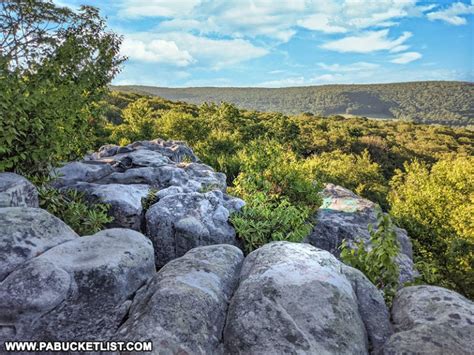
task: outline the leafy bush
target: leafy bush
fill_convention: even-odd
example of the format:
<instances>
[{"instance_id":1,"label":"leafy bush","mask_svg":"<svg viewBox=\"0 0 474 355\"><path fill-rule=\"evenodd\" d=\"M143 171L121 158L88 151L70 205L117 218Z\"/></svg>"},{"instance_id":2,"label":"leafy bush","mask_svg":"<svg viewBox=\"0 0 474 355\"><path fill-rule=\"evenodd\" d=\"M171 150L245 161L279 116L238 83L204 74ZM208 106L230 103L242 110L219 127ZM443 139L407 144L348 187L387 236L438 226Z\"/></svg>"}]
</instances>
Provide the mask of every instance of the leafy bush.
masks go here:
<instances>
[{"instance_id":1,"label":"leafy bush","mask_svg":"<svg viewBox=\"0 0 474 355\"><path fill-rule=\"evenodd\" d=\"M242 151L239 154L241 165L241 171L234 183L235 187L232 191L244 199L257 192L264 192L273 198L285 198L291 204L316 210L321 205L321 198L319 194L321 187L314 179L309 169L297 159L296 155L289 149L286 149L281 145L275 141L257 141L251 143Z\"/></svg>"},{"instance_id":2,"label":"leafy bush","mask_svg":"<svg viewBox=\"0 0 474 355\"><path fill-rule=\"evenodd\" d=\"M439 161L430 168L426 165L417 161L405 165L405 172L399 171L391 183L392 190L389 195L389 199L391 206L391 213L400 225L407 230L412 239L414 245L416 266L422 274L425 282L432 283L457 290L470 298L474 296L474 157L464 157L450 157Z\"/></svg>"},{"instance_id":3,"label":"leafy bush","mask_svg":"<svg viewBox=\"0 0 474 355\"><path fill-rule=\"evenodd\" d=\"M372 225L369 225L370 239L370 247L366 246L362 238L352 248L345 239L341 247L341 260L345 263L362 271L376 287L383 290L388 303L390 303L397 289L399 282L399 269L395 259L399 252L400 248L392 222L389 216L379 210L377 214L377 226L376 230Z\"/></svg>"},{"instance_id":4,"label":"leafy bush","mask_svg":"<svg viewBox=\"0 0 474 355\"><path fill-rule=\"evenodd\" d=\"M245 200L247 204L240 213L235 214L231 217L231 221L235 227L239 236L244 242L245 250L249 252L268 242L277 240L300 241L309 234L312 227L308 222L311 215L319 206L321 202L319 194L321 187L313 180L311 175L297 159L294 153L274 141L254 142L239 153L241 165L241 172L234 181L234 187L232 191Z\"/></svg>"},{"instance_id":5,"label":"leafy bush","mask_svg":"<svg viewBox=\"0 0 474 355\"><path fill-rule=\"evenodd\" d=\"M362 196L378 203L384 207L388 207L385 198L387 191L386 182L377 163L372 162L369 154L366 150L360 155L344 153L338 150L330 152L324 152L306 159L304 163L311 171L313 176L319 181L326 183L332 183L343 186Z\"/></svg>"},{"instance_id":6,"label":"leafy bush","mask_svg":"<svg viewBox=\"0 0 474 355\"><path fill-rule=\"evenodd\" d=\"M115 75L122 60L118 55L121 39L116 35L107 31L103 20L95 8L84 6L77 12L56 6L50 1L30 0L32 1L8 1L0 6L0 40L2 44L0 57L0 171L38 172L47 170L51 165L80 156L94 144L96 130L102 123L96 118L100 116L96 103L107 93L107 84Z\"/></svg>"},{"instance_id":7,"label":"leafy bush","mask_svg":"<svg viewBox=\"0 0 474 355\"><path fill-rule=\"evenodd\" d=\"M80 235L91 235L103 229L106 224L113 221L113 217L109 216L108 213L110 207L108 204L94 203L86 201L83 194L74 190L69 190L61 191L50 186L49 183L52 179L48 176L40 175L28 176L32 182L36 184L39 196L39 201L40 207L46 210L63 221Z\"/></svg>"},{"instance_id":8,"label":"leafy bush","mask_svg":"<svg viewBox=\"0 0 474 355\"><path fill-rule=\"evenodd\" d=\"M299 242L307 236L313 227L308 221L310 217L310 208L294 206L286 199L274 200L264 193L260 192L247 197L246 204L240 212L232 214L230 220L244 244L244 249L248 253L269 242L274 241L286 241Z\"/></svg>"},{"instance_id":9,"label":"leafy bush","mask_svg":"<svg viewBox=\"0 0 474 355\"><path fill-rule=\"evenodd\" d=\"M119 125L115 126L112 125L108 127L111 131L111 137L112 141L119 142L124 145L139 140L148 140L156 138L156 121L157 115L153 110L147 98L141 98L130 103L127 107L122 110L122 118L123 122Z\"/></svg>"}]
</instances>

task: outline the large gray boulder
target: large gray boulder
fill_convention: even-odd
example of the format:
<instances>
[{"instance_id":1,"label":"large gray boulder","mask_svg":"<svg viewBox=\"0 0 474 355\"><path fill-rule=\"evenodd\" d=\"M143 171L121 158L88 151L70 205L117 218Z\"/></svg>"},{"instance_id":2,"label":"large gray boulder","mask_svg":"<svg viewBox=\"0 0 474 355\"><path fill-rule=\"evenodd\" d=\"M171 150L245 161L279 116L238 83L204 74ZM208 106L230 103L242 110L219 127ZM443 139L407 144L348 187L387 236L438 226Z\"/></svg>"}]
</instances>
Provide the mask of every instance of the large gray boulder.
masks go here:
<instances>
[{"instance_id":1,"label":"large gray boulder","mask_svg":"<svg viewBox=\"0 0 474 355\"><path fill-rule=\"evenodd\" d=\"M77 238L57 246L32 259L6 277L0 284L0 344L6 340L48 340L52 341L107 340L116 332L127 313L133 295L155 272L152 247L150 241L140 233L131 230L119 229L111 229L102 231L92 236Z\"/></svg>"},{"instance_id":2,"label":"large gray boulder","mask_svg":"<svg viewBox=\"0 0 474 355\"><path fill-rule=\"evenodd\" d=\"M65 242L76 239L78 236L72 229L63 222L46 211L38 208L14 207L0 208L0 282L8 275L29 260L42 254L48 250Z\"/></svg>"},{"instance_id":3,"label":"large gray boulder","mask_svg":"<svg viewBox=\"0 0 474 355\"><path fill-rule=\"evenodd\" d=\"M237 284L239 272L243 258L242 252L238 248L228 245L215 245L196 248L190 251L183 256L170 262L160 270L150 282L144 288L140 289L133 301L127 321L122 325L114 338L121 341L153 341L153 354L222 354L222 335L229 301Z\"/></svg>"},{"instance_id":4,"label":"large gray boulder","mask_svg":"<svg viewBox=\"0 0 474 355\"><path fill-rule=\"evenodd\" d=\"M157 267L161 267L171 260L183 255L194 247L216 244L225 244L238 245L235 231L228 221L229 216L234 207L243 205L243 201L236 199L227 199L221 191L212 191L205 193L194 192L188 193L177 193L164 196L148 210L145 216L146 224L146 232L152 241L155 249L155 259Z\"/></svg>"},{"instance_id":5,"label":"large gray boulder","mask_svg":"<svg viewBox=\"0 0 474 355\"><path fill-rule=\"evenodd\" d=\"M338 258L340 254L340 247L344 238L350 243L362 239L368 243L370 239L370 234L368 228L369 224L376 225L376 204L357 195L343 187L331 184L327 184L325 188L322 192L323 204L320 208L317 214L317 221L310 235L306 238L306 242L317 247L329 251ZM412 281L417 274L412 261L412 244L405 230L396 227L397 238L400 244L401 251L396 260L400 270L400 283Z\"/></svg>"},{"instance_id":6,"label":"large gray boulder","mask_svg":"<svg viewBox=\"0 0 474 355\"><path fill-rule=\"evenodd\" d=\"M386 355L417 354L436 355L448 354L469 355L474 354L474 303L457 293L453 291L439 287L423 285L407 287L400 290L394 299L392 309L392 317L396 331L386 343L382 353Z\"/></svg>"},{"instance_id":7,"label":"large gray boulder","mask_svg":"<svg viewBox=\"0 0 474 355\"><path fill-rule=\"evenodd\" d=\"M0 208L7 207L39 207L38 193L34 185L24 177L14 173L0 173Z\"/></svg>"},{"instance_id":8,"label":"large gray boulder","mask_svg":"<svg viewBox=\"0 0 474 355\"><path fill-rule=\"evenodd\" d=\"M228 354L366 354L371 349L381 345L391 334L389 315L382 296L363 275L343 265L330 253L302 243L274 242L265 245L247 256L242 267L239 286L230 304L224 334L225 349Z\"/></svg>"}]
</instances>

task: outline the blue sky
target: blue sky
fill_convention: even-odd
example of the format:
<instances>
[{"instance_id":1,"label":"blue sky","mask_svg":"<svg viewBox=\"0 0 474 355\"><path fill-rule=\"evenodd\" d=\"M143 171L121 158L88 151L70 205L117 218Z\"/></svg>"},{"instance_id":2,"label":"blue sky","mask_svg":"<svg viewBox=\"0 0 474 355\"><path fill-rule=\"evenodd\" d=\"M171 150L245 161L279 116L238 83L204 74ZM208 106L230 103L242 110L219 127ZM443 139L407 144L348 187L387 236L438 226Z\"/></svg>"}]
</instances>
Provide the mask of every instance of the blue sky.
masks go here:
<instances>
[{"instance_id":1,"label":"blue sky","mask_svg":"<svg viewBox=\"0 0 474 355\"><path fill-rule=\"evenodd\" d=\"M95 5L107 19L110 28L124 37L122 53L129 58L113 84L134 84L177 87L198 86L253 86L272 87L350 83L374 83L429 80L453 80L474 81L474 0L446 1L386 0L126 0L107 1L70 0L55 0L57 4L75 7L80 4Z\"/></svg>"}]
</instances>

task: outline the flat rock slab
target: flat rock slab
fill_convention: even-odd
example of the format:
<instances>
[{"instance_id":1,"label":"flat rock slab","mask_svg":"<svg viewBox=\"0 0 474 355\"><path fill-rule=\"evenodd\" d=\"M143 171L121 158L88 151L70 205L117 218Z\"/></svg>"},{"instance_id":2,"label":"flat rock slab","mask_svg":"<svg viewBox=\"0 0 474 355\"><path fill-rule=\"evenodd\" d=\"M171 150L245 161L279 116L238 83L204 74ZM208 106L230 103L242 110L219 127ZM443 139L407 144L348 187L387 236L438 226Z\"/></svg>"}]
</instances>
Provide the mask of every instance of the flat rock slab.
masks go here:
<instances>
[{"instance_id":1,"label":"flat rock slab","mask_svg":"<svg viewBox=\"0 0 474 355\"><path fill-rule=\"evenodd\" d=\"M225 353L232 354L366 354L369 350L369 338L385 339L391 334L388 322L388 313L379 293L373 293L373 297L380 306L372 309L386 315L379 327L380 334L368 336L363 317L359 310L360 305L352 281L341 271L342 265L331 253L315 248L309 244L280 242L272 242L249 254L243 264L239 286L230 304L224 335ZM366 322L372 321L367 317Z\"/></svg>"},{"instance_id":2,"label":"flat rock slab","mask_svg":"<svg viewBox=\"0 0 474 355\"><path fill-rule=\"evenodd\" d=\"M37 189L29 180L15 173L0 173L0 208L7 207L30 207L37 208L39 205Z\"/></svg>"},{"instance_id":3,"label":"flat rock slab","mask_svg":"<svg viewBox=\"0 0 474 355\"><path fill-rule=\"evenodd\" d=\"M150 241L140 233L131 230L119 229L108 229L94 235L74 239L50 249L12 272L0 285L0 344L6 340L45 340L56 341L107 340L114 334L123 320L131 303L130 298L155 272L152 247Z\"/></svg>"},{"instance_id":4,"label":"flat rock slab","mask_svg":"<svg viewBox=\"0 0 474 355\"><path fill-rule=\"evenodd\" d=\"M65 242L76 239L78 236L73 230L62 221L57 218L46 211L38 208L14 207L0 208L0 282L9 274L29 260L38 256L50 249Z\"/></svg>"},{"instance_id":5,"label":"flat rock slab","mask_svg":"<svg viewBox=\"0 0 474 355\"><path fill-rule=\"evenodd\" d=\"M115 336L116 340L144 341L150 339L153 343L153 354L222 354L222 335L229 301L237 284L239 272L243 258L242 252L238 248L228 245L215 245L195 248L183 256L170 262L162 268L148 284L137 293L130 310L128 318Z\"/></svg>"},{"instance_id":6,"label":"flat rock slab","mask_svg":"<svg viewBox=\"0 0 474 355\"><path fill-rule=\"evenodd\" d=\"M445 354L470 355L474 353L474 303L454 291L434 286L424 285L407 287L400 290L394 299L392 309L392 316L396 331L385 345L383 351L383 355L420 354L441 355Z\"/></svg>"}]
</instances>

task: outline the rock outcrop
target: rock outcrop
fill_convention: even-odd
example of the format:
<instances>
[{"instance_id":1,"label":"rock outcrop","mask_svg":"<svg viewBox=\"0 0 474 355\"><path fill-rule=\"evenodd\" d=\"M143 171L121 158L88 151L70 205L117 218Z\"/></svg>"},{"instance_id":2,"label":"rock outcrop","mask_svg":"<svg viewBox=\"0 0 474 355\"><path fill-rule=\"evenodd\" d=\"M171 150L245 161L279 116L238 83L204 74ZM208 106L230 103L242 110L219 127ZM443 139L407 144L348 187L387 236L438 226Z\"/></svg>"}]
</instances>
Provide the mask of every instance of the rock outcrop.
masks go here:
<instances>
[{"instance_id":1,"label":"rock outcrop","mask_svg":"<svg viewBox=\"0 0 474 355\"><path fill-rule=\"evenodd\" d=\"M224 174L216 172L207 165L201 164L190 148L181 142L156 140L138 142L122 147L111 145L102 147L99 151L88 156L83 161L70 163L54 171L58 177L54 183L57 188L77 190L85 194L86 198L92 202L106 203L110 205L110 213L115 220L107 226L133 229L147 234L153 242L155 248L157 267L162 267L166 262L183 255L193 247L223 243L238 245L235 232L228 222L230 212L243 207L243 201L226 195L226 178Z\"/></svg>"},{"instance_id":2,"label":"rock outcrop","mask_svg":"<svg viewBox=\"0 0 474 355\"><path fill-rule=\"evenodd\" d=\"M53 341L92 340L107 340L118 328L127 312L134 294L154 273L153 249L149 240L140 233L123 229L109 229L90 236L65 241L58 235L58 244L24 263L8 275L0 284L0 344L7 340L48 340Z\"/></svg>"},{"instance_id":3,"label":"rock outcrop","mask_svg":"<svg viewBox=\"0 0 474 355\"><path fill-rule=\"evenodd\" d=\"M33 184L25 178L17 174L11 173L0 173L0 208L7 207L38 207L39 204L38 199L38 192Z\"/></svg>"},{"instance_id":4,"label":"rock outcrop","mask_svg":"<svg viewBox=\"0 0 474 355\"><path fill-rule=\"evenodd\" d=\"M317 222L312 232L306 239L307 242L317 247L328 251L338 257L340 253L340 247L344 238L350 242L362 239L369 242L370 236L368 228L369 223L375 226L376 222L376 204L359 196L344 188L333 184L327 184L322 193L323 199L323 204L320 208L317 214ZM400 244L401 250L397 260L400 270L400 279L401 283L413 280L416 273L413 265L412 256L412 247L411 242L405 230L400 228L396 228L397 238Z\"/></svg>"},{"instance_id":5,"label":"rock outcrop","mask_svg":"<svg viewBox=\"0 0 474 355\"><path fill-rule=\"evenodd\" d=\"M345 277L353 271L343 271L343 265L331 254L307 244L283 242L273 242L266 245L248 255L243 264L239 286L230 304L224 336L225 349L228 354L367 354L370 346L380 347L391 334L388 311L381 294L363 275ZM358 293L353 289L355 284L360 284L367 295L359 302ZM370 345L368 339L376 341ZM377 316L370 314L377 311Z\"/></svg>"},{"instance_id":6,"label":"rock outcrop","mask_svg":"<svg viewBox=\"0 0 474 355\"><path fill-rule=\"evenodd\" d=\"M391 337L385 345L382 354L387 355L410 354L428 354L433 355L452 354L463 355L474 354L474 303L457 293L440 287L423 285L419 286L406 287L399 291L394 299L392 309L392 316L396 332Z\"/></svg>"},{"instance_id":7,"label":"rock outcrop","mask_svg":"<svg viewBox=\"0 0 474 355\"><path fill-rule=\"evenodd\" d=\"M152 340L154 345L153 354L222 354L222 335L227 313L228 304L236 286L243 257L241 250L229 245L215 245L195 248L183 256L170 262L157 273L147 286L140 290L135 297L127 320L116 334L115 339L122 341L139 341Z\"/></svg>"}]
</instances>

